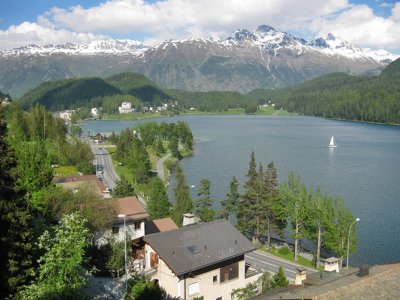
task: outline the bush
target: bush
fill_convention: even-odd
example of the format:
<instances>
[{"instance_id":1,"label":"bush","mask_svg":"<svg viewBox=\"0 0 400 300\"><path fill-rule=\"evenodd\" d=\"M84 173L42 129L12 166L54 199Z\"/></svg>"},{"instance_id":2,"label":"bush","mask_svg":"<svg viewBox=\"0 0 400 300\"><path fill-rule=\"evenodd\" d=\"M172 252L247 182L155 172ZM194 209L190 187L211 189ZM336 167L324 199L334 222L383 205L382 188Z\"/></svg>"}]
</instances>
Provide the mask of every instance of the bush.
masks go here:
<instances>
[{"instance_id":1,"label":"bush","mask_svg":"<svg viewBox=\"0 0 400 300\"><path fill-rule=\"evenodd\" d=\"M290 248L287 246L285 245L279 249L278 253L282 255L289 255L291 252Z\"/></svg>"}]
</instances>

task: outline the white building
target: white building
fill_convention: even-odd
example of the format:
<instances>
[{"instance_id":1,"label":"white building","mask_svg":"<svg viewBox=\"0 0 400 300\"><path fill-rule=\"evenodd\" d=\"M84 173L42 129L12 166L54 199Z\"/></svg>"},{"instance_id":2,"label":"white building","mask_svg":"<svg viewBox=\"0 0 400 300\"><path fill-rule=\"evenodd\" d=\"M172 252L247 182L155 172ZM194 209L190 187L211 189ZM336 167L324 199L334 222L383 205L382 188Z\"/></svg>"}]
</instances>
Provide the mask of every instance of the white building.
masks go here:
<instances>
[{"instance_id":1,"label":"white building","mask_svg":"<svg viewBox=\"0 0 400 300\"><path fill-rule=\"evenodd\" d=\"M71 118L72 114L76 111L74 110L67 110L59 112L59 117L64 120L66 121L64 122L70 122L71 120Z\"/></svg>"},{"instance_id":2,"label":"white building","mask_svg":"<svg viewBox=\"0 0 400 300\"><path fill-rule=\"evenodd\" d=\"M99 110L96 108L92 108L91 111L91 115L95 118L99 116Z\"/></svg>"},{"instance_id":3,"label":"white building","mask_svg":"<svg viewBox=\"0 0 400 300\"><path fill-rule=\"evenodd\" d=\"M256 281L261 275L247 272L248 268L245 263L244 254L255 250L254 246L228 222L223 220L213 222L198 224L192 224L175 230L147 235L144 238L145 244L145 274L151 274L151 279L158 280L159 285L171 296L189 300L194 298L211 299L231 299L232 290L245 287L248 283Z\"/></svg>"},{"instance_id":4,"label":"white building","mask_svg":"<svg viewBox=\"0 0 400 300\"><path fill-rule=\"evenodd\" d=\"M133 107L132 106L131 102L123 102L119 108L119 113L121 114L130 113L135 110L131 108Z\"/></svg>"},{"instance_id":5,"label":"white building","mask_svg":"<svg viewBox=\"0 0 400 300\"><path fill-rule=\"evenodd\" d=\"M109 201L116 201L116 205L117 211L112 229L108 230L100 236L96 236L96 244L99 246L107 244L109 237L113 236L117 242L123 242L125 237L125 229L133 244L141 239L145 234L145 221L148 219L149 215L144 207L140 202L135 196L129 196L131 197L118 198L114 200L106 200ZM125 228L124 227L124 218L125 220Z\"/></svg>"}]
</instances>

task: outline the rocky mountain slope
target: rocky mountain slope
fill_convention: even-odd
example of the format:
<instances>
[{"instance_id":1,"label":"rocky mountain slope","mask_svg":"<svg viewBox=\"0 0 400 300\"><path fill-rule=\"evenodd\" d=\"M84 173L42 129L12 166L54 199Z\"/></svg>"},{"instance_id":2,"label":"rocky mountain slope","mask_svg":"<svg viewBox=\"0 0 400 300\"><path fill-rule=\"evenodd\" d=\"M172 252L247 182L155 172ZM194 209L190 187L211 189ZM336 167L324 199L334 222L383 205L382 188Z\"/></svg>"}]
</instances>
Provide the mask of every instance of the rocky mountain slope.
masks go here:
<instances>
[{"instance_id":1,"label":"rocky mountain slope","mask_svg":"<svg viewBox=\"0 0 400 300\"><path fill-rule=\"evenodd\" d=\"M247 92L257 88L277 88L300 82L322 75L337 72L343 72L353 74L379 74L382 69L397 57L383 50L375 51L350 44L335 37L331 34L324 38L319 38L309 42L284 32L277 31L270 26L262 25L256 31L237 30L225 39L204 39L172 40L166 41L154 47L147 47L140 42L125 40L109 40L92 42L84 45L69 44L40 46L32 45L0 52L0 89L13 95L19 96L44 81L76 77L98 76L103 77L127 71L142 73L163 87L202 91L223 90Z\"/></svg>"}]
</instances>

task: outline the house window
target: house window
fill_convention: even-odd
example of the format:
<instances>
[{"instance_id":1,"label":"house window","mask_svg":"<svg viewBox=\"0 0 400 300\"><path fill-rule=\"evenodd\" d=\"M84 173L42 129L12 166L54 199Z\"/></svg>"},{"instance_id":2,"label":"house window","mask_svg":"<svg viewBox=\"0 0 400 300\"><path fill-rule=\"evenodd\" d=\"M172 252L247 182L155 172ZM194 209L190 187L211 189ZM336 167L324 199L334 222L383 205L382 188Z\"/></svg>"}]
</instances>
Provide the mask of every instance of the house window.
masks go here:
<instances>
[{"instance_id":1,"label":"house window","mask_svg":"<svg viewBox=\"0 0 400 300\"><path fill-rule=\"evenodd\" d=\"M119 230L119 226L113 226L112 229L112 233L114 234L118 234Z\"/></svg>"},{"instance_id":2,"label":"house window","mask_svg":"<svg viewBox=\"0 0 400 300\"><path fill-rule=\"evenodd\" d=\"M136 222L134 223L135 229L136 230L137 230L141 228L141 223L140 222Z\"/></svg>"},{"instance_id":3,"label":"house window","mask_svg":"<svg viewBox=\"0 0 400 300\"><path fill-rule=\"evenodd\" d=\"M214 275L216 276L213 276L213 283L218 283L218 275Z\"/></svg>"},{"instance_id":4,"label":"house window","mask_svg":"<svg viewBox=\"0 0 400 300\"><path fill-rule=\"evenodd\" d=\"M159 263L159 257L156 252L151 252L150 255L150 267L153 268L157 268Z\"/></svg>"},{"instance_id":5,"label":"house window","mask_svg":"<svg viewBox=\"0 0 400 300\"><path fill-rule=\"evenodd\" d=\"M239 273L238 270L238 262L231 264L224 267L220 269L220 281L221 283L234 279L238 278Z\"/></svg>"},{"instance_id":6,"label":"house window","mask_svg":"<svg viewBox=\"0 0 400 300\"><path fill-rule=\"evenodd\" d=\"M188 290L189 296L191 296L199 293L200 289L199 291L199 282L196 282L188 285Z\"/></svg>"}]
</instances>

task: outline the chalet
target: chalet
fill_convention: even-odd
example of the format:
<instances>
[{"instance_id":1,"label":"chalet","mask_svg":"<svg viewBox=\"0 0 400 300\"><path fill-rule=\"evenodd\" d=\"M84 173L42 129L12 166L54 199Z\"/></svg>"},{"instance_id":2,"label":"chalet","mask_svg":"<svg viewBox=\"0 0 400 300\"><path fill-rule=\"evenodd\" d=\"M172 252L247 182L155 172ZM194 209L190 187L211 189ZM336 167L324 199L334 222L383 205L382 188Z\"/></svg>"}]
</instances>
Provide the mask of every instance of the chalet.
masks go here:
<instances>
[{"instance_id":1,"label":"chalet","mask_svg":"<svg viewBox=\"0 0 400 300\"><path fill-rule=\"evenodd\" d=\"M115 222L111 230L115 237L117 241L122 242L125 236L124 225L124 220L125 218L126 233L131 239L133 244L134 243L145 235L145 221L149 218L149 214L141 203L136 196L129 196L131 197L118 198L113 201L117 201L117 214Z\"/></svg>"},{"instance_id":2,"label":"chalet","mask_svg":"<svg viewBox=\"0 0 400 300\"><path fill-rule=\"evenodd\" d=\"M152 234L144 237L145 244L145 266L146 274L150 275L153 280L157 280L160 286L164 288L169 295L186 299L192 299L196 297L207 299L231 299L231 290L245 287L247 283L257 280L259 275L250 277L246 275L245 254L255 250L254 246L226 220L213 221L215 222L188 225L175 230Z\"/></svg>"}]
</instances>

